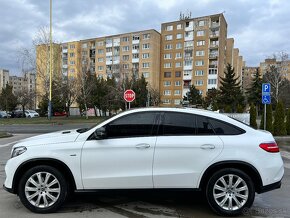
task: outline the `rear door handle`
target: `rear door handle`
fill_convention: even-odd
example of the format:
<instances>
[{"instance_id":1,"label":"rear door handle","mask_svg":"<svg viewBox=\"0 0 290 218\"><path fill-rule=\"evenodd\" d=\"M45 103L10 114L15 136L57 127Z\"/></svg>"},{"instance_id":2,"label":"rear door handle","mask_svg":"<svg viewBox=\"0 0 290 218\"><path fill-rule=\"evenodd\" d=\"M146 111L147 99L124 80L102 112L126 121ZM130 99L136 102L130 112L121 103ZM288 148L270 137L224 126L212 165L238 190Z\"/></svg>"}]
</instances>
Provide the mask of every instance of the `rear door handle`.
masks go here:
<instances>
[{"instance_id":1,"label":"rear door handle","mask_svg":"<svg viewBox=\"0 0 290 218\"><path fill-rule=\"evenodd\" d=\"M203 144L205 145L201 145L201 149L214 149L215 147L215 145L211 144Z\"/></svg>"},{"instance_id":2,"label":"rear door handle","mask_svg":"<svg viewBox=\"0 0 290 218\"><path fill-rule=\"evenodd\" d=\"M143 149L150 148L150 145L145 143L140 143L142 144L137 144L135 147L139 149Z\"/></svg>"}]
</instances>

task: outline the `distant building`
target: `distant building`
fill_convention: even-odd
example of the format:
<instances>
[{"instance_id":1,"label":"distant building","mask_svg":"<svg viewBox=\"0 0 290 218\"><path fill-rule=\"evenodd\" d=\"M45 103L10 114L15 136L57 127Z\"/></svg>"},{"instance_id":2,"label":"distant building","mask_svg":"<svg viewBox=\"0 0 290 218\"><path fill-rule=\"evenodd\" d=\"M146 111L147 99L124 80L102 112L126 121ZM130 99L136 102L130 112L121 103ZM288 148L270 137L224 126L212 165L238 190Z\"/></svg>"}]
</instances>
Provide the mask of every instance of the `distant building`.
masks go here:
<instances>
[{"instance_id":1,"label":"distant building","mask_svg":"<svg viewBox=\"0 0 290 218\"><path fill-rule=\"evenodd\" d=\"M4 69L0 69L0 93L2 92L2 88L5 88L6 84L9 84L9 70Z\"/></svg>"},{"instance_id":2,"label":"distant building","mask_svg":"<svg viewBox=\"0 0 290 218\"><path fill-rule=\"evenodd\" d=\"M289 80L290 80L290 60L287 60L282 62L273 58L267 58L269 59L265 59L263 63L262 61L260 64L261 75L263 76L267 71L269 71L271 66L275 66L279 68L281 73Z\"/></svg>"}]
</instances>

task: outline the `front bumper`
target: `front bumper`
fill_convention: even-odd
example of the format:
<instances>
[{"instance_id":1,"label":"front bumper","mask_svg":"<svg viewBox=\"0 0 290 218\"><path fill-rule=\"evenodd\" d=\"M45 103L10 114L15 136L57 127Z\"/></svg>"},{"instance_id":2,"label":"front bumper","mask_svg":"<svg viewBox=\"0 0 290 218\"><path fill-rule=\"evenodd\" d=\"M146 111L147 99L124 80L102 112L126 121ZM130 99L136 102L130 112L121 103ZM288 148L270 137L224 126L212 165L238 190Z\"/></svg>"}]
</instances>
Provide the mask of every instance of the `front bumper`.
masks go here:
<instances>
[{"instance_id":1,"label":"front bumper","mask_svg":"<svg viewBox=\"0 0 290 218\"><path fill-rule=\"evenodd\" d=\"M281 181L274 183L264 186L260 187L258 191L257 189L257 192L258 194L266 192L273 190L278 189L281 187L282 183Z\"/></svg>"}]
</instances>

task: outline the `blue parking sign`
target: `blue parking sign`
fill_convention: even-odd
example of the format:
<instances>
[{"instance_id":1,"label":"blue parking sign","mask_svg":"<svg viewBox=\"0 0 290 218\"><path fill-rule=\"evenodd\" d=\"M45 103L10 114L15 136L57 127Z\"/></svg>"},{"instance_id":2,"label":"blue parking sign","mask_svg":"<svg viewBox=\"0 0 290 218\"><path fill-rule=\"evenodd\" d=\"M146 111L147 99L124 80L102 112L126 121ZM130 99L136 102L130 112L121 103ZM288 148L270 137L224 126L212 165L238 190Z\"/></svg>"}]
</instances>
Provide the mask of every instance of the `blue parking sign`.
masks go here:
<instances>
[{"instance_id":1,"label":"blue parking sign","mask_svg":"<svg viewBox=\"0 0 290 218\"><path fill-rule=\"evenodd\" d=\"M271 87L270 83L263 83L262 86L262 91L263 95L267 95L268 92L268 96L269 95L271 91Z\"/></svg>"}]
</instances>

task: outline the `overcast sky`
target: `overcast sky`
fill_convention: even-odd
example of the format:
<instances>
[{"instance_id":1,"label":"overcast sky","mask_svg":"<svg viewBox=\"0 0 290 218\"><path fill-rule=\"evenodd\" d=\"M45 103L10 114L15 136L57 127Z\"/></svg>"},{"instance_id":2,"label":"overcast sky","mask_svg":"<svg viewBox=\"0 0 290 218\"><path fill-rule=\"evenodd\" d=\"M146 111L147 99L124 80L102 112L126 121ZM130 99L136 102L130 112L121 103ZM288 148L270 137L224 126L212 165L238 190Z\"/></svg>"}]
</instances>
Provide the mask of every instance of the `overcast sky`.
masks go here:
<instances>
[{"instance_id":1,"label":"overcast sky","mask_svg":"<svg viewBox=\"0 0 290 218\"><path fill-rule=\"evenodd\" d=\"M290 35L290 0L53 0L53 18L54 38L60 42L90 38L127 32L149 29L155 29L160 31L161 23L178 20L180 11L184 12L188 11L192 11L192 17L197 17L224 12L228 25L228 37L233 37L235 40L235 47L239 48L240 52L246 62L247 66L256 66L263 60L276 52L282 51L290 53L290 45L289 41ZM0 69L2 68L10 70L12 74L19 74L20 69L17 62L17 53L21 47L30 47L33 38L40 26L49 26L49 0L0 0Z\"/></svg>"}]
</instances>

